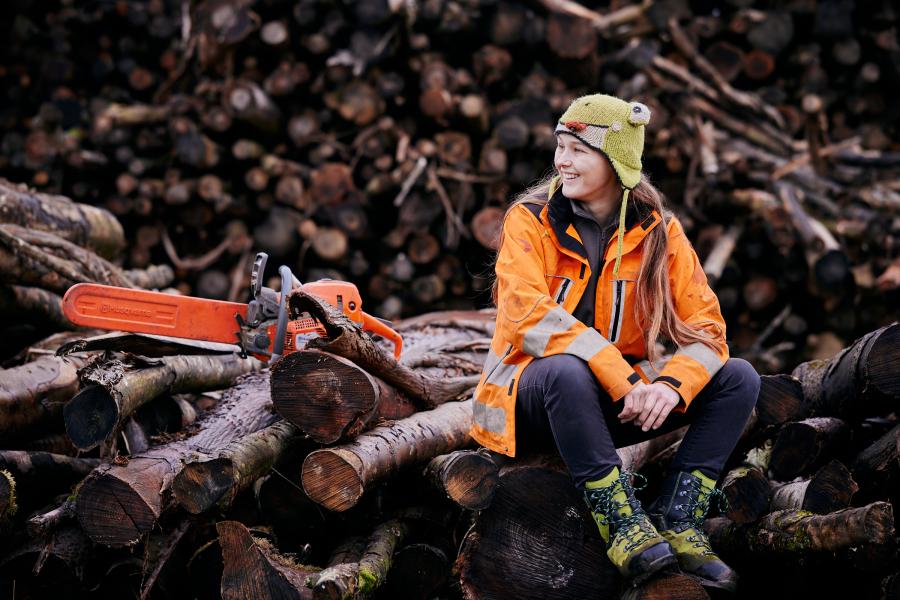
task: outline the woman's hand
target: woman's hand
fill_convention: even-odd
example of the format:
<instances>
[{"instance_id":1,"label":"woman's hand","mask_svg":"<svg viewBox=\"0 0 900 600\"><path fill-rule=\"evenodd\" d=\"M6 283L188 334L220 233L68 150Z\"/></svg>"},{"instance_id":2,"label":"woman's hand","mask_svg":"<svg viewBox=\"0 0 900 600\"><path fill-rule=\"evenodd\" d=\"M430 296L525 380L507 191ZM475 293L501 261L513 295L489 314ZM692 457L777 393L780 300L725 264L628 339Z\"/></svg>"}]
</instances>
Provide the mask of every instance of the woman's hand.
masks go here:
<instances>
[{"instance_id":1,"label":"woman's hand","mask_svg":"<svg viewBox=\"0 0 900 600\"><path fill-rule=\"evenodd\" d=\"M654 383L646 386L644 393L644 402L641 415L637 417L636 425L641 426L644 432L659 428L673 409L678 405L681 399L680 395L670 387L661 383Z\"/></svg>"},{"instance_id":2,"label":"woman's hand","mask_svg":"<svg viewBox=\"0 0 900 600\"><path fill-rule=\"evenodd\" d=\"M644 390L649 386L640 381L623 397L624 407L618 416L622 423L631 422L641 414L644 404Z\"/></svg>"}]
</instances>

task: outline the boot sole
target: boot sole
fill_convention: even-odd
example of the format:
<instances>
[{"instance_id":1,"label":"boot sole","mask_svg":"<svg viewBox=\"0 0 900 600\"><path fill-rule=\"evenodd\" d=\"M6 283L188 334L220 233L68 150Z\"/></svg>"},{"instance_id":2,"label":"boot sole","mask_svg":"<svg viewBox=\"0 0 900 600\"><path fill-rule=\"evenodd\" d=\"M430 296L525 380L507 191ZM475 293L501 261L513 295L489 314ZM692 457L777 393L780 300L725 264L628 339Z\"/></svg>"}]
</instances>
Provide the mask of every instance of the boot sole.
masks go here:
<instances>
[{"instance_id":1,"label":"boot sole","mask_svg":"<svg viewBox=\"0 0 900 600\"><path fill-rule=\"evenodd\" d=\"M643 572L631 578L630 583L631 587L638 587L662 570L668 567L677 567L677 558L673 555L662 557L648 564Z\"/></svg>"}]
</instances>

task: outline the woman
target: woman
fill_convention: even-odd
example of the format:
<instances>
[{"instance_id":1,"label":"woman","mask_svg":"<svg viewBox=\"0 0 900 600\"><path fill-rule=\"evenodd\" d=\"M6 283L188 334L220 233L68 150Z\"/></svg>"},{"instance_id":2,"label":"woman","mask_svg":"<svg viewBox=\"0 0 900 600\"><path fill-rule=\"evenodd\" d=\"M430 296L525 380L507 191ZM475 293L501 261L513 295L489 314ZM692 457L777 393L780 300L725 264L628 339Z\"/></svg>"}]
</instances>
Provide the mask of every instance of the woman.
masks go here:
<instances>
[{"instance_id":1,"label":"woman","mask_svg":"<svg viewBox=\"0 0 900 600\"><path fill-rule=\"evenodd\" d=\"M756 402L760 378L746 361L729 358L719 303L678 220L663 208L659 192L640 174L644 132L651 113L645 105L604 95L578 97L559 119L554 164L557 174L524 192L506 212L498 253L493 297L498 309L495 335L474 399L472 436L484 446L513 457L519 447L536 448L554 443L593 513L614 565L635 583L664 568L676 565L705 584L734 592L738 575L713 553L701 526L712 499L722 494L714 486ZM657 500L645 511L634 495L630 473L624 471L614 448L642 441L690 423ZM661 360L657 339L661 333L679 348L668 362Z\"/></svg>"}]
</instances>

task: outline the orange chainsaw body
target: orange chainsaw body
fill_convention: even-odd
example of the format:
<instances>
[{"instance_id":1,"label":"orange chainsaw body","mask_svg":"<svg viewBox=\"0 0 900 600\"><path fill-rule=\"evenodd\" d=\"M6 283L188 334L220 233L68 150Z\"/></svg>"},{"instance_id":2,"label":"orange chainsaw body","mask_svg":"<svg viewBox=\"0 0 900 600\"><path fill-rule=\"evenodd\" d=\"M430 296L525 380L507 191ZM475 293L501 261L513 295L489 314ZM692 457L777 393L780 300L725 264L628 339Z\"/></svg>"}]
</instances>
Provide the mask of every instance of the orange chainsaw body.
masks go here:
<instances>
[{"instance_id":1,"label":"orange chainsaw body","mask_svg":"<svg viewBox=\"0 0 900 600\"><path fill-rule=\"evenodd\" d=\"M103 329L152 334L206 341L237 344L246 353L266 361L274 354L276 331L276 319L268 318L248 323L248 304L166 294L157 292L83 283L70 287L62 301L63 312L73 324ZM403 339L385 323L362 311L361 300L358 290L352 283L329 280L323 280L302 285L303 290L334 305L363 329L382 336L394 343L394 355L399 358ZM319 322L308 315L287 321L281 355L302 349L311 337L325 336L325 330Z\"/></svg>"}]
</instances>

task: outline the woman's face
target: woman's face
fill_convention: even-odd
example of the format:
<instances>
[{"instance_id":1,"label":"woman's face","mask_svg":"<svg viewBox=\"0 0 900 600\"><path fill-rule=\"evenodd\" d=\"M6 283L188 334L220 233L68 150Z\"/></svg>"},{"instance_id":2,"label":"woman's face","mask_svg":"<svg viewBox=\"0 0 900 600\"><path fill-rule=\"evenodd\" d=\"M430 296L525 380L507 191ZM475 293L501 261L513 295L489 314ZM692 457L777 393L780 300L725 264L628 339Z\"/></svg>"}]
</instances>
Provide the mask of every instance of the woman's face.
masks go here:
<instances>
[{"instance_id":1,"label":"woman's face","mask_svg":"<svg viewBox=\"0 0 900 600\"><path fill-rule=\"evenodd\" d=\"M614 172L608 160L599 152L591 148L573 136L564 133L557 135L557 145L554 158L554 166L562 178L563 192L565 196L571 199L591 202L608 200L618 196L619 186Z\"/></svg>"}]
</instances>

